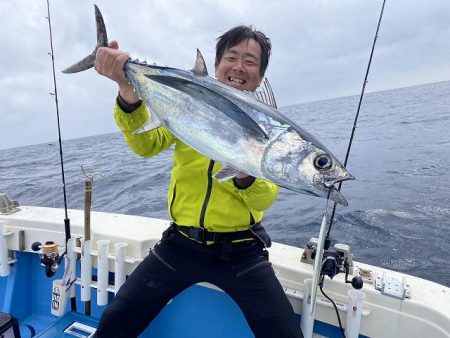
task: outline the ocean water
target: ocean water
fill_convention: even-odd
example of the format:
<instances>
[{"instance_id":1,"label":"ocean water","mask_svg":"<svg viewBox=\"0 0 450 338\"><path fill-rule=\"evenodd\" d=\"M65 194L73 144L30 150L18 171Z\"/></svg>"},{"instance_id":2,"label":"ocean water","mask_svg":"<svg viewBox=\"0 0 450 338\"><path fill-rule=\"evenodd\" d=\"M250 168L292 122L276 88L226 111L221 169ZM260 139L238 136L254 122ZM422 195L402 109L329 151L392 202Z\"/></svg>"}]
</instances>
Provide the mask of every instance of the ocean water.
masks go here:
<instances>
[{"instance_id":1,"label":"ocean water","mask_svg":"<svg viewBox=\"0 0 450 338\"><path fill-rule=\"evenodd\" d=\"M450 82L437 83L366 94L364 99L348 165L349 171L356 177L356 181L344 182L341 190L348 200L349 207L338 206L331 233L332 241L349 244L356 260L407 273L450 286L450 265L448 255L450 234ZM63 141L68 208L83 209L83 188L85 177L82 173L81 166L90 174L98 172L107 177L108 181L99 176L94 180L93 210L164 218L168 218L166 197L172 160L172 149L151 158L139 158L128 149L119 132L106 135ZM0 190L23 205L64 207L58 149L48 143L18 148L0 150ZM279 109L319 139L340 159L344 158L358 102L359 96L346 97L285 107ZM304 248L310 237L317 237L326 200L281 189L274 205L267 211L263 222L274 241Z\"/></svg>"}]
</instances>

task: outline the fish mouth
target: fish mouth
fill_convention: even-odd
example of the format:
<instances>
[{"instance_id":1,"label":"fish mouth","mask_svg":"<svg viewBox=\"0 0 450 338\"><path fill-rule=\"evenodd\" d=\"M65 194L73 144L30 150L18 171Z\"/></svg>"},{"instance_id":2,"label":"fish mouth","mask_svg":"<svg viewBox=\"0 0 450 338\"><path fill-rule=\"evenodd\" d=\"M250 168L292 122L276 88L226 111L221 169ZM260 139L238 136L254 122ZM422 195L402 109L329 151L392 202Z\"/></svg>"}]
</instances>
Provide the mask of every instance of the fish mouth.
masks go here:
<instances>
[{"instance_id":1,"label":"fish mouth","mask_svg":"<svg viewBox=\"0 0 450 338\"><path fill-rule=\"evenodd\" d=\"M324 186L328 189L330 189L330 198L337 203L338 203L346 207L348 206L348 203L346 199L341 193L334 185L341 182L349 180L354 180L355 178L351 175L347 173L345 176L341 177L336 177L332 179L328 180L324 182Z\"/></svg>"},{"instance_id":2,"label":"fish mouth","mask_svg":"<svg viewBox=\"0 0 450 338\"><path fill-rule=\"evenodd\" d=\"M355 178L355 177L349 174L346 175L342 177L336 177L329 180L326 180L323 184L328 188L333 188L334 185L341 182L349 180L354 180Z\"/></svg>"}]
</instances>

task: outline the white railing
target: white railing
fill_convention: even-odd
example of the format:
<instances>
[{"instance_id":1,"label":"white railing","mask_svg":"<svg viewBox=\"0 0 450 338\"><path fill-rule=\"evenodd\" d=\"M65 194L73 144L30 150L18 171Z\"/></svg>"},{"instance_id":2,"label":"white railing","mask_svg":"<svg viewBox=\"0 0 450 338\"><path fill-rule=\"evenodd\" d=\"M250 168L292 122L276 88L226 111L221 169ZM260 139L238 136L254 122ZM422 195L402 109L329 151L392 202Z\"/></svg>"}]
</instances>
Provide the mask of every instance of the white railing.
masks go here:
<instances>
[{"instance_id":1,"label":"white railing","mask_svg":"<svg viewBox=\"0 0 450 338\"><path fill-rule=\"evenodd\" d=\"M93 249L91 240L83 241L80 247L76 245L76 239L73 238L68 241L67 248L67 255L69 256L71 264L75 263L77 253L81 254L81 270L80 279L75 276L76 271L74 265L71 270L73 274L70 280L75 280L75 284L81 285L81 300L84 302L91 300L91 288L97 289L97 305L103 306L108 304L108 292L117 293L126 280L127 264L135 265L143 260L127 256L128 243L114 243L114 254L110 253L110 248L111 244L109 240L99 240L95 242L97 250ZM109 271L110 261L114 261L114 285L109 285ZM97 262L97 281L92 281L92 272L93 260ZM74 287L72 287L71 296L74 296Z\"/></svg>"},{"instance_id":2,"label":"white railing","mask_svg":"<svg viewBox=\"0 0 450 338\"><path fill-rule=\"evenodd\" d=\"M10 273L10 264L14 264L15 260L9 258L9 250L8 248L7 237L13 235L13 233L11 232L6 232L5 229L5 221L1 220L0 221L0 277L5 277L9 275Z\"/></svg>"}]
</instances>

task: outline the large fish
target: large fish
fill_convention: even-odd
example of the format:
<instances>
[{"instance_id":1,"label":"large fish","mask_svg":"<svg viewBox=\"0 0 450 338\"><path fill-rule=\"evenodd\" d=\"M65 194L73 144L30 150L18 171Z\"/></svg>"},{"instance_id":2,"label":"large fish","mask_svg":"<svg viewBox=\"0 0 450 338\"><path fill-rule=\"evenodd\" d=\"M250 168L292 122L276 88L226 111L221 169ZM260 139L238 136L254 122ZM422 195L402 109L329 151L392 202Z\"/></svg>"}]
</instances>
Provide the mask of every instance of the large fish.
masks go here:
<instances>
[{"instance_id":1,"label":"large fish","mask_svg":"<svg viewBox=\"0 0 450 338\"><path fill-rule=\"evenodd\" d=\"M346 206L348 202L334 186L336 183L353 178L344 167L318 140L281 114L278 110L248 93L226 85L209 76L202 56L197 49L197 59L194 68L190 71L153 65L138 61L128 60L124 67L125 74L149 109L152 118L136 133L149 131L162 125L172 132L175 136L205 156L223 164L223 168L213 176L217 179L224 181L242 173L262 178L294 191L331 199ZM106 30L102 16L96 5L95 10L97 26L97 46L92 54L62 72L74 73L93 67L98 47L108 45Z\"/></svg>"}]
</instances>

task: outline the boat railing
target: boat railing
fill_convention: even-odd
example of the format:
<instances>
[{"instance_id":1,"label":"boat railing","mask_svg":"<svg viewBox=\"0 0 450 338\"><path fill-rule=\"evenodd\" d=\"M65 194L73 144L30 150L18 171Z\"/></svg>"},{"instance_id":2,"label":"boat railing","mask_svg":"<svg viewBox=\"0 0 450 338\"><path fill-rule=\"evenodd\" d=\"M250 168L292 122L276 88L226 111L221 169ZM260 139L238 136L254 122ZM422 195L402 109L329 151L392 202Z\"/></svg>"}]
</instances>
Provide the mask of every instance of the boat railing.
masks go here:
<instances>
[{"instance_id":1,"label":"boat railing","mask_svg":"<svg viewBox=\"0 0 450 338\"><path fill-rule=\"evenodd\" d=\"M80 285L81 289L81 300L84 302L91 301L91 288L96 289L97 305L103 306L108 304L108 292L113 292L115 295L125 282L129 269L126 265L135 266L143 260L135 257L127 257L127 251L128 243L120 242L112 244L109 240L102 239L95 241L89 240L81 242L75 238L70 238L67 244L67 255L72 266L69 269L72 275L70 278L71 283ZM76 276L75 262L79 253L80 257L80 262L81 266L80 273L80 277ZM109 284L109 272L114 271L114 279L113 283ZM96 264L96 280L94 280L92 272ZM74 292L74 287L71 287L71 297ZM92 248L94 243L97 249ZM111 246L113 250L109 250Z\"/></svg>"}]
</instances>

